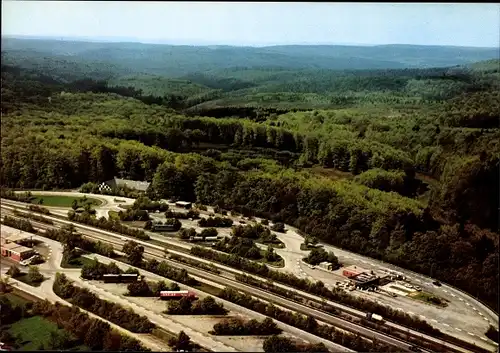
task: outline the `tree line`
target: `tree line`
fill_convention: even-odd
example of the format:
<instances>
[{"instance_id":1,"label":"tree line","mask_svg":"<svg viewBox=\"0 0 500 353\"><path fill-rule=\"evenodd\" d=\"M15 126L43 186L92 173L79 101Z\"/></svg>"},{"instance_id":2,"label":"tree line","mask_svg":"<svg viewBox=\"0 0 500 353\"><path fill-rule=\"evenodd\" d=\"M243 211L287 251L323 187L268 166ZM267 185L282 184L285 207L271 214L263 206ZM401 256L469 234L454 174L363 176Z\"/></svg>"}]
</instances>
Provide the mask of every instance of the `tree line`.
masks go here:
<instances>
[{"instance_id":1,"label":"tree line","mask_svg":"<svg viewBox=\"0 0 500 353\"><path fill-rule=\"evenodd\" d=\"M270 317L318 336L354 350L368 352L376 352L382 350L389 350L390 348L377 343L373 343L362 338L351 334L347 334L342 331L336 329L332 326L319 324L312 316L307 316L278 308L272 304L267 304L251 297L250 295L240 293L231 289L226 288L220 292L219 297L246 308L253 310Z\"/></svg>"},{"instance_id":2,"label":"tree line","mask_svg":"<svg viewBox=\"0 0 500 353\"><path fill-rule=\"evenodd\" d=\"M121 305L101 299L87 289L74 286L67 278L64 274L57 273L54 285L54 293L75 305L91 312L132 332L139 333L151 333L155 326L144 316L140 316L130 309L124 309Z\"/></svg>"},{"instance_id":3,"label":"tree line","mask_svg":"<svg viewBox=\"0 0 500 353\"><path fill-rule=\"evenodd\" d=\"M212 296L208 296L203 299L198 300L193 302L190 298L184 297L179 300L173 300L169 301L167 309L165 312L170 315L225 315L230 311L223 307L223 303L217 302Z\"/></svg>"},{"instance_id":4,"label":"tree line","mask_svg":"<svg viewBox=\"0 0 500 353\"><path fill-rule=\"evenodd\" d=\"M278 245L283 243L277 238L276 234L272 233L269 228L265 227L261 224L256 224L254 225L250 224L248 225L240 225L232 227L232 236L246 238L254 240L256 242L266 244L274 244Z\"/></svg>"},{"instance_id":5,"label":"tree line","mask_svg":"<svg viewBox=\"0 0 500 353\"><path fill-rule=\"evenodd\" d=\"M283 331L278 326L271 318L267 318L260 322L254 319L246 321L236 318L230 318L214 324L212 331L208 332L214 335L229 336L237 336L256 335L261 336L278 335Z\"/></svg>"},{"instance_id":6,"label":"tree line","mask_svg":"<svg viewBox=\"0 0 500 353\"><path fill-rule=\"evenodd\" d=\"M208 264L203 262L197 261L193 259L182 256L181 256L174 254L170 254L168 259L179 262L202 269L209 272L216 274L220 274L220 272L216 266L212 264Z\"/></svg>"},{"instance_id":7,"label":"tree line","mask_svg":"<svg viewBox=\"0 0 500 353\"><path fill-rule=\"evenodd\" d=\"M82 212L81 214L78 214L73 211L68 211L68 220L89 225L98 228L118 233L137 238L143 240L149 240L150 238L144 231L132 228L121 224L119 220L108 219L104 217L100 217L99 219L94 218L86 212Z\"/></svg>"},{"instance_id":8,"label":"tree line","mask_svg":"<svg viewBox=\"0 0 500 353\"><path fill-rule=\"evenodd\" d=\"M288 338L276 335L266 338L263 345L264 352L270 353L281 352L309 352L328 353L329 351L326 346L322 343L314 344L299 344L294 342Z\"/></svg>"}]
</instances>

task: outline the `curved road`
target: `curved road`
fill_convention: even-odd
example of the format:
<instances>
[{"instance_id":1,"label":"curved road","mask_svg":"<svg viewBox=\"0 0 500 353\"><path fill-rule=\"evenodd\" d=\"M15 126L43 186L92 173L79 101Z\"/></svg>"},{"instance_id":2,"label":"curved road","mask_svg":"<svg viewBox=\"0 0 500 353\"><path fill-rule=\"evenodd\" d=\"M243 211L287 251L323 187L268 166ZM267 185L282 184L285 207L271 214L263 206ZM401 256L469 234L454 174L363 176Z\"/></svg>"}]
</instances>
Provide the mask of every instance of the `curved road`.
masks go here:
<instances>
[{"instance_id":1,"label":"curved road","mask_svg":"<svg viewBox=\"0 0 500 353\"><path fill-rule=\"evenodd\" d=\"M393 265L357 254L326 244L322 244L325 250L334 252L341 263L355 264L368 270L390 270L402 274L411 282L427 291L443 297L449 301L448 307L444 309L422 303L418 303L411 299L402 297L393 298L377 293L356 291L352 292L363 297L380 301L384 304L394 307L413 315L417 315L442 331L459 338L481 346L485 343L496 344L488 339L484 335L490 324L498 329L498 315L472 297L444 283L439 288L432 284L433 279ZM347 281L345 279L319 269L312 269L300 260L306 256L308 252L300 250L300 244L303 240L295 228L287 226L287 233L275 233L281 241L288 241L287 245L295 249L288 254L300 254L293 263L296 267L294 272L315 281L320 280L331 287L335 285L337 281Z\"/></svg>"}]
</instances>

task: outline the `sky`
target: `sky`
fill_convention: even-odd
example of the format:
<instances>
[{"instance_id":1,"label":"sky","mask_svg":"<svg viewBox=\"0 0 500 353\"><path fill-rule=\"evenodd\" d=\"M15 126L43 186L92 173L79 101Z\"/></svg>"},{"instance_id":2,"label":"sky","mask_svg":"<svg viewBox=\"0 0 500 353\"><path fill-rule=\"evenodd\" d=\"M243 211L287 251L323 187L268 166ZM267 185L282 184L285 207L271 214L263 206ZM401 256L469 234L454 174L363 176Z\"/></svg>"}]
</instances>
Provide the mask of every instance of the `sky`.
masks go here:
<instances>
[{"instance_id":1,"label":"sky","mask_svg":"<svg viewBox=\"0 0 500 353\"><path fill-rule=\"evenodd\" d=\"M238 2L158 2L40 1L3 1L2 3L2 35L81 37L118 41L160 42L174 44L203 45L213 44L228 45L247 45L254 46L288 44L397 44L442 45L484 47L500 47L500 5L491 3L468 3L447 4L425 3L340 3L282 2L278 3Z\"/></svg>"}]
</instances>

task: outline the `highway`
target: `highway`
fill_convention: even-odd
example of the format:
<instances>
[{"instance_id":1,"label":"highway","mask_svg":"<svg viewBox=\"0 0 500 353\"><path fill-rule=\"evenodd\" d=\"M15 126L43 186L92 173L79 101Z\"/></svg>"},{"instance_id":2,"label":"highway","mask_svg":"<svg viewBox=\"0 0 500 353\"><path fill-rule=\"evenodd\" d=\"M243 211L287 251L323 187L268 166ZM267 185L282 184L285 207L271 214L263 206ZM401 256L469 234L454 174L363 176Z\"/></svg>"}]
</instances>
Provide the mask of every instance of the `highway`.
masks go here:
<instances>
[{"instance_id":1,"label":"highway","mask_svg":"<svg viewBox=\"0 0 500 353\"><path fill-rule=\"evenodd\" d=\"M153 298L130 297L117 294L108 288L102 288L102 284L98 281L90 281L84 280L80 277L81 269L65 268L60 267L61 256L51 255L46 262L40 265L40 272L47 278L37 290L42 289L45 296L55 300L59 298L52 292L53 278L57 272L63 273L74 282L77 286L89 289L103 299L121 304L122 306L131 308L138 313L146 316L154 323L176 334L183 330L191 337L193 341L205 347L209 347L216 351L234 351L231 342L232 340L222 336L212 336L202 329L183 324L174 317L163 315L165 303L160 301L151 306ZM287 324L277 321L277 325L281 328L286 335L309 342L323 342L329 350L335 352L354 352L340 345L324 339ZM242 314L249 318L264 320L266 316L222 299L218 299L232 314ZM128 264L95 254L83 255L88 258L96 258L102 263L106 264L113 262L124 271L132 267ZM33 239L38 239L53 249L55 254L62 254L62 244L39 235L32 235ZM166 280L162 276L137 268L144 275L150 280ZM11 265L16 264L11 260L2 258L2 273L6 272ZM181 284L181 288L188 289L196 292L201 299L208 295L195 288L191 288ZM239 340L244 340L246 337L235 337ZM2 225L2 229L11 228ZM159 351L166 351L163 349L153 349ZM147 336L148 339L155 338Z\"/></svg>"},{"instance_id":2,"label":"highway","mask_svg":"<svg viewBox=\"0 0 500 353\"><path fill-rule=\"evenodd\" d=\"M430 323L444 333L469 344L495 350L498 345L483 335L489 324L498 327L498 315L468 294L461 291L444 283L441 287L435 287L432 283L433 279L389 264L325 244L325 250L333 251L339 258L343 262L359 264L368 269L378 270L382 269L391 269L404 275L414 284L418 284L431 293L444 297L449 302L449 306L442 311L438 308L403 298L398 300L375 293L369 296L363 292L354 292L353 295L371 300L381 301L385 305L393 307L399 310L418 317ZM314 281L322 280L328 288L336 286L337 277L331 276L317 269L311 269L301 263L301 259L308 253L299 249L303 239L292 226L286 225L287 233L275 233L286 245L286 249L276 249L277 253L285 259L285 267L276 269L282 271L288 271L301 278L307 278ZM189 250L192 245L170 239L164 236L148 232L152 243L178 247ZM134 199L117 199L111 196L93 195L97 198L105 198L106 209L119 209L118 205L124 202L128 204L133 203ZM53 212L65 217L68 209L50 208ZM56 192L50 194L78 196L79 197L85 195L80 193ZM198 228L195 221L182 220L184 226ZM212 209L209 205L208 210L199 212L205 216L211 213ZM232 216L227 216L237 222L240 218ZM219 231L226 234L228 229L223 229ZM254 220L259 222L259 217ZM224 270L231 271L228 267ZM172 206L171 202L166 202Z\"/></svg>"},{"instance_id":3,"label":"highway","mask_svg":"<svg viewBox=\"0 0 500 353\"><path fill-rule=\"evenodd\" d=\"M225 285L229 285L236 288L243 288L257 297L274 302L292 310L306 314L313 312L317 319L344 329L362 334L363 336L371 338L375 337L379 340L403 349L408 349L409 345L401 341L343 319L338 318L331 315L291 301L258 289L244 285L240 282L234 280L234 273L243 273L243 272L223 266L216 266L225 270L231 270L221 274L223 279L219 276L211 274L193 267L169 261L174 266L180 268L185 268L188 272L197 276L203 278ZM160 259L164 259L164 248L159 246L154 245L129 237L105 231L91 227L53 217L45 216L55 222L64 224L73 223L82 234L93 238L112 243L120 250L124 239L136 241L145 247L146 255ZM451 351L469 352L460 347L446 343L440 340L408 329L393 323L387 322L386 324L394 329L413 335L422 339L447 346ZM354 315L363 317L366 313L332 302L328 303ZM278 286L298 293L302 295L318 301L322 299L283 285ZM179 252L169 250L169 252L189 257L200 261L201 259ZM41 224L42 227L48 227L45 225ZM256 277L265 281L266 279Z\"/></svg>"},{"instance_id":4,"label":"highway","mask_svg":"<svg viewBox=\"0 0 500 353\"><path fill-rule=\"evenodd\" d=\"M116 238L119 238L118 247L126 240L132 240L144 246L148 254L163 259L164 248L159 246L150 244L146 242L133 238L84 225L53 217L45 216L57 223L66 224L72 223L84 235L100 240L108 242L115 242ZM425 335L402 326L389 322L385 323L395 330L406 333L427 341L447 346L451 350L468 352L462 348L445 342L439 339ZM327 303L357 317L364 317L366 313L342 305L334 302L327 301ZM321 302L321 298L309 294L281 284L274 284L285 289L290 290L310 299ZM196 270L198 275L206 273L190 266L182 265L177 262L171 262L172 266L184 268L191 271ZM200 259L191 255L171 250L168 251L185 257L189 257L198 261L203 261L207 263L212 263L209 261ZM224 271L240 274L244 272L214 263L220 269ZM230 274L223 274L226 279L235 278ZM219 277L219 281L213 281L224 285L228 282L221 281ZM269 298L269 293L265 292L264 300ZM240 282L235 282L237 288L243 284ZM254 276L258 279L264 281L267 279ZM311 310L308 306L305 314ZM40 224L41 227L48 227L44 224ZM355 332L359 332L360 324ZM373 338L373 334L365 337ZM339 319L340 320L352 324L351 322ZM381 337L377 337L379 340L384 341ZM24 208L26 204L21 204ZM293 310L297 310L294 306ZM338 323L337 326L342 327Z\"/></svg>"}]
</instances>

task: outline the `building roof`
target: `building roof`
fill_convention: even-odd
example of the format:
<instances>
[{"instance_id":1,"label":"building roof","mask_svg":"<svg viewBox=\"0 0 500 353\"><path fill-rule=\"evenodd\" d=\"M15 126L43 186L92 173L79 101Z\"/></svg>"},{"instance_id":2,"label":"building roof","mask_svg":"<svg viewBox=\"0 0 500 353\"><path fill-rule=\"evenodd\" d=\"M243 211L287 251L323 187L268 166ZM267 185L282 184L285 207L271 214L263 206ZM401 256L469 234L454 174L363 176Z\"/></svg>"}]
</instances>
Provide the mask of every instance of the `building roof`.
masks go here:
<instances>
[{"instance_id":1,"label":"building roof","mask_svg":"<svg viewBox=\"0 0 500 353\"><path fill-rule=\"evenodd\" d=\"M362 268L358 266L352 266L354 265L346 267L342 270L346 270L350 272L355 273L362 274L360 273L368 272L367 270Z\"/></svg>"},{"instance_id":2,"label":"building roof","mask_svg":"<svg viewBox=\"0 0 500 353\"><path fill-rule=\"evenodd\" d=\"M357 282L365 283L370 282L377 279L379 277L370 274L364 273L362 273L354 277L354 280Z\"/></svg>"},{"instance_id":3,"label":"building roof","mask_svg":"<svg viewBox=\"0 0 500 353\"><path fill-rule=\"evenodd\" d=\"M128 188L140 191L146 191L151 183L144 181L136 181L124 179L120 179L115 177L114 179L106 182L106 184L113 186L121 187L125 186Z\"/></svg>"},{"instance_id":4,"label":"building roof","mask_svg":"<svg viewBox=\"0 0 500 353\"><path fill-rule=\"evenodd\" d=\"M6 243L1 245L2 249L8 250L12 250L16 248L17 247L19 247L19 245L15 243Z\"/></svg>"},{"instance_id":5,"label":"building roof","mask_svg":"<svg viewBox=\"0 0 500 353\"><path fill-rule=\"evenodd\" d=\"M4 237L5 242L17 242L22 240L29 239L30 237L30 236L23 234L9 234L8 236Z\"/></svg>"},{"instance_id":6,"label":"building roof","mask_svg":"<svg viewBox=\"0 0 500 353\"><path fill-rule=\"evenodd\" d=\"M1 245L2 249L8 250L19 254L29 251L33 251L33 249L27 247L21 246L15 243L6 243L8 244L3 244Z\"/></svg>"}]
</instances>

